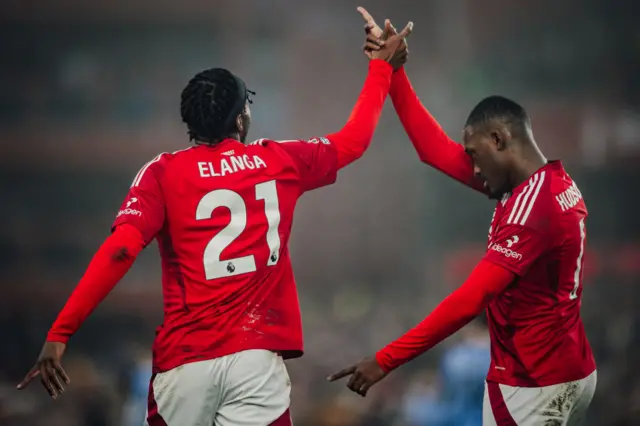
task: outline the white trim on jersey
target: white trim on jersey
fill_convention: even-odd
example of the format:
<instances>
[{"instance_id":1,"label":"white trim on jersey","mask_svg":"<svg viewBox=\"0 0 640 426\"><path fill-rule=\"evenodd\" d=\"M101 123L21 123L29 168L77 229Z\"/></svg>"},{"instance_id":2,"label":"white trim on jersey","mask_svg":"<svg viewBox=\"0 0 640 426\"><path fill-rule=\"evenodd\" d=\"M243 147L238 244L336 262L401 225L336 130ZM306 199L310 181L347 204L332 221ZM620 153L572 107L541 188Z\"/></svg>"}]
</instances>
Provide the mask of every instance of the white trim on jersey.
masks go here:
<instances>
[{"instance_id":1,"label":"white trim on jersey","mask_svg":"<svg viewBox=\"0 0 640 426\"><path fill-rule=\"evenodd\" d=\"M152 160L145 164L138 173L134 179L133 184L132 182L131 188L135 187L139 185L142 178L149 167L150 166L154 163L160 160L161 158L165 153L161 153Z\"/></svg>"},{"instance_id":2,"label":"white trim on jersey","mask_svg":"<svg viewBox=\"0 0 640 426\"><path fill-rule=\"evenodd\" d=\"M515 224L524 225L529 216L536 201L541 188L544 182L546 171L541 172L536 174L530 179L529 184L518 197L507 222L509 224ZM513 216L517 209L517 214Z\"/></svg>"},{"instance_id":3,"label":"white trim on jersey","mask_svg":"<svg viewBox=\"0 0 640 426\"><path fill-rule=\"evenodd\" d=\"M160 160L163 155L168 153L165 152L161 153L149 162L144 165L135 177L131 187L134 187L139 185L144 174L150 165ZM187 151L193 148L195 148L192 146L186 148L172 152L172 155L178 154L178 153Z\"/></svg>"},{"instance_id":4,"label":"white trim on jersey","mask_svg":"<svg viewBox=\"0 0 640 426\"><path fill-rule=\"evenodd\" d=\"M190 150L195 147L193 146L189 146L189 147L179 150L173 152L172 155L174 155L178 153Z\"/></svg>"},{"instance_id":5,"label":"white trim on jersey","mask_svg":"<svg viewBox=\"0 0 640 426\"><path fill-rule=\"evenodd\" d=\"M542 186L544 182L546 172L542 171L540 174L540 178L538 183L535 189L535 191L525 213L520 222L520 225L524 225L530 214L532 210L534 204L537 199L539 193Z\"/></svg>"},{"instance_id":6,"label":"white trim on jersey","mask_svg":"<svg viewBox=\"0 0 640 426\"><path fill-rule=\"evenodd\" d=\"M507 221L508 224L513 222L514 216L517 212L518 210L523 197L527 194L530 189L532 185L531 179L523 190L518 195L512 208L511 212Z\"/></svg>"}]
</instances>

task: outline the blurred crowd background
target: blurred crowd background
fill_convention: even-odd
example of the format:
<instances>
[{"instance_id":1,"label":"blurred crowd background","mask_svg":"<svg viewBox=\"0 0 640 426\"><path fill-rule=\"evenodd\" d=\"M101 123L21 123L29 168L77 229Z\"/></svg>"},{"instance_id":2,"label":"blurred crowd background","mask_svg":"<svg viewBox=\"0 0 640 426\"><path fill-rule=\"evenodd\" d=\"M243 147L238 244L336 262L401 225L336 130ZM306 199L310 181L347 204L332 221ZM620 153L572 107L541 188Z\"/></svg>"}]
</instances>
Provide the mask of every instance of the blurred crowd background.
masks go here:
<instances>
[{"instance_id":1,"label":"blurred crowd background","mask_svg":"<svg viewBox=\"0 0 640 426\"><path fill-rule=\"evenodd\" d=\"M640 159L640 3L629 0L540 0L534 1L490 0L340 0L152 0L89 2L78 0L21 1L0 1L0 283L0 426L140 426L145 409L151 341L162 318L159 259L154 244L143 253L128 275L72 340L64 364L73 381L64 397L52 403L38 383L19 393L14 388L35 360L47 330L108 230L137 170L159 152L184 148L189 142L179 117L179 93L192 74L215 65L234 70L256 91L251 138L305 138L333 132L343 125L362 85L368 64L359 49L364 40L363 23L354 8L362 3L379 21L390 17L397 27L415 21L408 73L425 104L454 138L458 138L467 113L485 95L502 94L520 101L532 114L535 137L548 158L562 158L584 195L590 212L582 313L598 364L598 389L588 418L588 426L640 425L640 233L638 228ZM435 349L391 375L364 400L345 391L344 385L325 382L327 374L371 353L422 319L447 293L460 284L483 254L493 203L421 164L388 102L369 153L341 173L337 185L307 195L301 200L292 239L292 256L299 287L306 338L306 355L288 363L293 383L292 404L296 426L430 425L476 426L488 363L488 336L480 319Z\"/></svg>"}]
</instances>

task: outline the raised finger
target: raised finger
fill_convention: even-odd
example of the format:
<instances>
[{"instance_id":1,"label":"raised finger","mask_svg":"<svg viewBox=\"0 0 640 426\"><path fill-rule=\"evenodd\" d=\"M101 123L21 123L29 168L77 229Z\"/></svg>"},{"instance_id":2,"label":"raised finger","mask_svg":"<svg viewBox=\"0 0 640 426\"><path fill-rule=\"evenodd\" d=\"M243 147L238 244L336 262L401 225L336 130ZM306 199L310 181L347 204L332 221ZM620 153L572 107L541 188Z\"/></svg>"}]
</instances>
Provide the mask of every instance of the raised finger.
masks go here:
<instances>
[{"instance_id":1,"label":"raised finger","mask_svg":"<svg viewBox=\"0 0 640 426\"><path fill-rule=\"evenodd\" d=\"M22 389L26 387L40 372L37 365L30 370L21 382L17 385L17 389Z\"/></svg>"},{"instance_id":2,"label":"raised finger","mask_svg":"<svg viewBox=\"0 0 640 426\"><path fill-rule=\"evenodd\" d=\"M366 22L372 24L373 26L377 25L374 19L367 10L363 7L359 6L358 8L357 6L357 10L361 15Z\"/></svg>"},{"instance_id":3,"label":"raised finger","mask_svg":"<svg viewBox=\"0 0 640 426\"><path fill-rule=\"evenodd\" d=\"M400 33L399 35L403 38L405 38L409 36L412 32L413 28L413 22L409 21L407 25L405 27Z\"/></svg>"},{"instance_id":4,"label":"raised finger","mask_svg":"<svg viewBox=\"0 0 640 426\"><path fill-rule=\"evenodd\" d=\"M392 34L391 25L391 23L389 19L385 19L383 33L382 31L381 39L385 40L386 39Z\"/></svg>"},{"instance_id":5,"label":"raised finger","mask_svg":"<svg viewBox=\"0 0 640 426\"><path fill-rule=\"evenodd\" d=\"M349 367L348 367L341 370L327 377L327 380L332 382L340 379L353 374L356 370L356 366L354 365Z\"/></svg>"}]
</instances>

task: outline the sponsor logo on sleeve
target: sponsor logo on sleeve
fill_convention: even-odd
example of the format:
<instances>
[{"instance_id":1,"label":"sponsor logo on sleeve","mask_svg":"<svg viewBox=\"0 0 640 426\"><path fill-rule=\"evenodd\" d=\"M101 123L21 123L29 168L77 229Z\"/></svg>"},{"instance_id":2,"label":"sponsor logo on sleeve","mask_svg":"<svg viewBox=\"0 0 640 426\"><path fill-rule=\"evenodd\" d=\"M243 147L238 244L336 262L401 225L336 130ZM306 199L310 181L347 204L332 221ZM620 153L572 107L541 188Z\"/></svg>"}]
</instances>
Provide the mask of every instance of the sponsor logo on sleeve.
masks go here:
<instances>
[{"instance_id":1,"label":"sponsor logo on sleeve","mask_svg":"<svg viewBox=\"0 0 640 426\"><path fill-rule=\"evenodd\" d=\"M132 205L137 203L138 199L136 197L132 197L127 201L125 209L121 210L117 213L117 217L119 217L123 215L142 216L142 212L141 211L134 208L131 208Z\"/></svg>"},{"instance_id":2,"label":"sponsor logo on sleeve","mask_svg":"<svg viewBox=\"0 0 640 426\"><path fill-rule=\"evenodd\" d=\"M325 145L330 145L330 141L325 137L313 137L315 138L308 139L306 142L314 144L319 144L321 143Z\"/></svg>"},{"instance_id":3,"label":"sponsor logo on sleeve","mask_svg":"<svg viewBox=\"0 0 640 426\"><path fill-rule=\"evenodd\" d=\"M518 260L518 261L522 259L522 254L511 248L519 242L519 236L515 235L505 241L506 247L498 243L493 244L490 249L503 255L508 258Z\"/></svg>"}]
</instances>

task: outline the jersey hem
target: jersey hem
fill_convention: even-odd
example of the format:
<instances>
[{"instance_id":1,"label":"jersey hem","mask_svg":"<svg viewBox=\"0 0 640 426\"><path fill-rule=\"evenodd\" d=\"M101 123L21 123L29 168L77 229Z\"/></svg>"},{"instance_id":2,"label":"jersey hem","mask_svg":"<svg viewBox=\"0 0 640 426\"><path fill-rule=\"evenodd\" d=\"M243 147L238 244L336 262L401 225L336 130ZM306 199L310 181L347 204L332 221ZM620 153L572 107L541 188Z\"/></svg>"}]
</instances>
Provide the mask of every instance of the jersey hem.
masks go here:
<instances>
[{"instance_id":1,"label":"jersey hem","mask_svg":"<svg viewBox=\"0 0 640 426\"><path fill-rule=\"evenodd\" d=\"M572 375L565 375L552 378L537 380L531 378L527 379L519 378L504 378L496 377L491 374L487 375L486 381L489 382L515 387L536 388L556 385L581 380L587 377L597 370L596 365L592 368Z\"/></svg>"},{"instance_id":2,"label":"jersey hem","mask_svg":"<svg viewBox=\"0 0 640 426\"><path fill-rule=\"evenodd\" d=\"M181 357L168 362L153 362L152 373L157 374L166 372L178 367L186 364L214 359L249 350L266 350L278 353L285 359L291 359L301 357L304 352L302 348L293 349L289 346L285 348L276 345L256 344L250 344L237 347L226 349L221 349L200 353L197 355L191 355L187 357Z\"/></svg>"}]
</instances>

